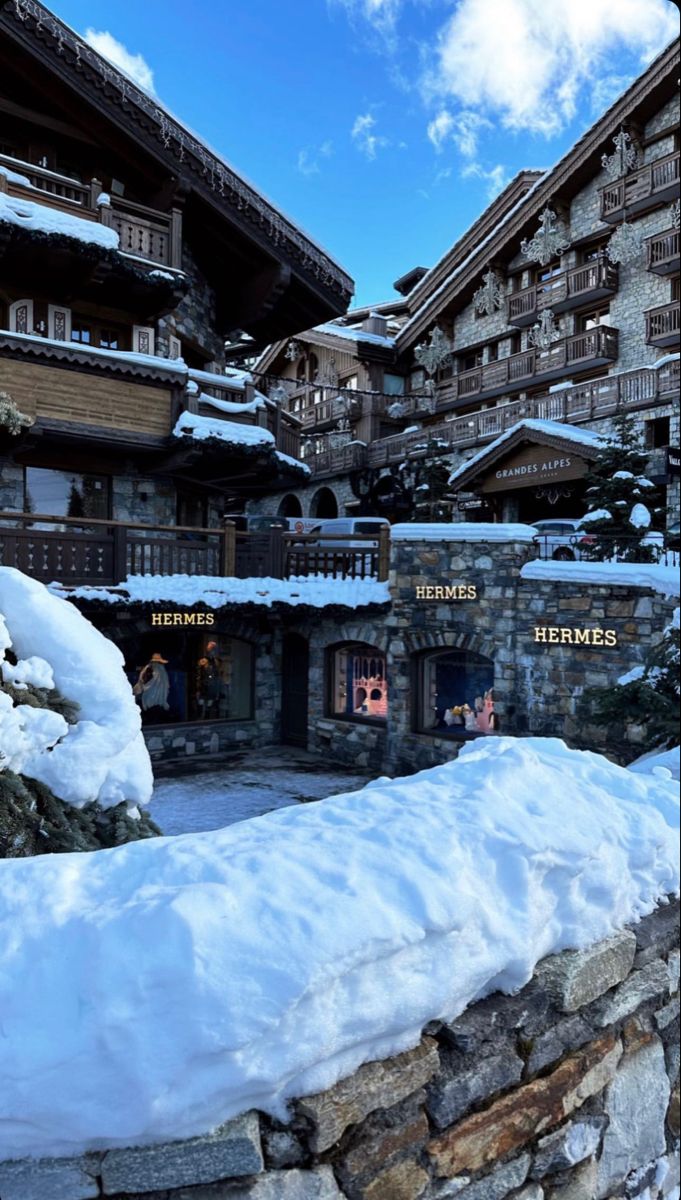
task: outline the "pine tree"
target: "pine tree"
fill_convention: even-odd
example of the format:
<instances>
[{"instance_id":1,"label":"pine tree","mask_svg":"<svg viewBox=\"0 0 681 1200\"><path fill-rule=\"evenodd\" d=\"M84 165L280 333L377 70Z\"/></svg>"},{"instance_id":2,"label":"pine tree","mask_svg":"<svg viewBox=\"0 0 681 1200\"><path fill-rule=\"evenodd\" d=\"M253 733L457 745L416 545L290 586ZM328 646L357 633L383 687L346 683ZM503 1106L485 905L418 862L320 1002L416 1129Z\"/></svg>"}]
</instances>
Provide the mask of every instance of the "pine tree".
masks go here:
<instances>
[{"instance_id":1,"label":"pine tree","mask_svg":"<svg viewBox=\"0 0 681 1200\"><path fill-rule=\"evenodd\" d=\"M414 492L415 504L412 521L426 523L451 521L452 503L448 498L451 467L440 457L435 457L430 454L417 473L417 484ZM440 448L432 447L432 452L435 456Z\"/></svg>"},{"instance_id":2,"label":"pine tree","mask_svg":"<svg viewBox=\"0 0 681 1200\"><path fill-rule=\"evenodd\" d=\"M650 650L643 665L635 668L613 687L588 689L581 698L579 717L585 726L596 726L604 732L607 749L626 762L633 757L631 733L632 726L638 727L641 738L649 749L665 749L678 744L680 711L679 675L680 651L679 611L677 608L672 622L666 629L660 642Z\"/></svg>"},{"instance_id":3,"label":"pine tree","mask_svg":"<svg viewBox=\"0 0 681 1200\"><path fill-rule=\"evenodd\" d=\"M585 532L595 540L589 545L580 545L583 556L596 561L613 560L628 562L652 562L656 560L655 547L646 543L651 517L647 506L655 497L655 485L646 479L644 472L648 456L642 446L632 418L627 413L620 413L614 419L612 432L602 447L586 480L589 511L584 519Z\"/></svg>"}]
</instances>

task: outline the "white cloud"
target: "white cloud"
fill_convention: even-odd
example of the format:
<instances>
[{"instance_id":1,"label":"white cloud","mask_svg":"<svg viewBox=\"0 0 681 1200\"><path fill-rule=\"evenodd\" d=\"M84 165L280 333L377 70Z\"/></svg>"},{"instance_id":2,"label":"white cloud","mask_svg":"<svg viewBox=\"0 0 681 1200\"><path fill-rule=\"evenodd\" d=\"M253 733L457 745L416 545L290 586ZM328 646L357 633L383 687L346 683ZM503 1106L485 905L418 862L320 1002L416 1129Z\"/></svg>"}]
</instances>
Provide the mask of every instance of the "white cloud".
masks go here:
<instances>
[{"instance_id":1,"label":"white cloud","mask_svg":"<svg viewBox=\"0 0 681 1200\"><path fill-rule=\"evenodd\" d=\"M437 150L440 151L450 136L454 123L454 118L448 110L442 109L432 121L428 124L427 133L428 137Z\"/></svg>"},{"instance_id":2,"label":"white cloud","mask_svg":"<svg viewBox=\"0 0 681 1200\"><path fill-rule=\"evenodd\" d=\"M383 40L390 49L394 49L396 44L396 37L397 21L402 5L402 0L328 0L332 4L340 5L354 24L363 21Z\"/></svg>"},{"instance_id":3,"label":"white cloud","mask_svg":"<svg viewBox=\"0 0 681 1200\"><path fill-rule=\"evenodd\" d=\"M142 89L154 95L153 71L141 54L133 54L108 31L97 31L89 27L85 34L85 40L93 49L106 58Z\"/></svg>"},{"instance_id":4,"label":"white cloud","mask_svg":"<svg viewBox=\"0 0 681 1200\"><path fill-rule=\"evenodd\" d=\"M320 159L327 159L331 157L333 153L333 144L329 139L316 148L304 147L299 151L297 159L297 165L299 172L305 176L311 176L319 174L321 171Z\"/></svg>"},{"instance_id":5,"label":"white cloud","mask_svg":"<svg viewBox=\"0 0 681 1200\"><path fill-rule=\"evenodd\" d=\"M374 132L376 125L376 119L370 112L356 116L350 135L356 146L367 159L372 160L376 158L377 150L390 144L388 139Z\"/></svg>"},{"instance_id":6,"label":"white cloud","mask_svg":"<svg viewBox=\"0 0 681 1200\"><path fill-rule=\"evenodd\" d=\"M612 75L608 67L609 53L626 49L639 55L642 66L678 34L678 11L670 0L462 0L438 34L435 63L422 82L425 96L460 102L468 111L480 109L498 119L505 128L554 135L575 115L580 94L591 92L606 75Z\"/></svg>"},{"instance_id":7,"label":"white cloud","mask_svg":"<svg viewBox=\"0 0 681 1200\"><path fill-rule=\"evenodd\" d=\"M461 172L461 177L465 179L477 178L485 182L485 193L488 200L494 199L511 180L504 165L498 164L489 169L483 168L479 162L473 162L464 167Z\"/></svg>"},{"instance_id":8,"label":"white cloud","mask_svg":"<svg viewBox=\"0 0 681 1200\"><path fill-rule=\"evenodd\" d=\"M463 156L472 159L477 154L479 134L482 130L493 128L492 122L474 111L462 110L455 115L446 109L442 109L427 127L428 137L438 151L442 150L446 142L452 141Z\"/></svg>"}]
</instances>

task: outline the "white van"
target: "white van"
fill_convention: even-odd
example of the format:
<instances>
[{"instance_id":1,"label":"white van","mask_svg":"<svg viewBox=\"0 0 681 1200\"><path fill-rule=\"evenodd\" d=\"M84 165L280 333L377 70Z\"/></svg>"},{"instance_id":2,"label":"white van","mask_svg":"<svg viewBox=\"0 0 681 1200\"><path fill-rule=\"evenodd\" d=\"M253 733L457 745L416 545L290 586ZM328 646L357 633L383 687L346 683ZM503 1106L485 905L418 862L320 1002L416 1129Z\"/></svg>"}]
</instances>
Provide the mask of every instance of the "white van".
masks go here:
<instances>
[{"instance_id":1,"label":"white van","mask_svg":"<svg viewBox=\"0 0 681 1200\"><path fill-rule=\"evenodd\" d=\"M331 549L360 548L370 546L374 548L378 548L378 536L382 528L390 529L390 524L386 519L370 517L348 517L324 520L317 523L309 532L319 535L319 547L327 547ZM374 535L376 540L369 543L365 540L352 540L358 537L365 539ZM334 535L333 541L324 541L324 535ZM347 535L347 539L339 540L335 540L340 535Z\"/></svg>"}]
</instances>

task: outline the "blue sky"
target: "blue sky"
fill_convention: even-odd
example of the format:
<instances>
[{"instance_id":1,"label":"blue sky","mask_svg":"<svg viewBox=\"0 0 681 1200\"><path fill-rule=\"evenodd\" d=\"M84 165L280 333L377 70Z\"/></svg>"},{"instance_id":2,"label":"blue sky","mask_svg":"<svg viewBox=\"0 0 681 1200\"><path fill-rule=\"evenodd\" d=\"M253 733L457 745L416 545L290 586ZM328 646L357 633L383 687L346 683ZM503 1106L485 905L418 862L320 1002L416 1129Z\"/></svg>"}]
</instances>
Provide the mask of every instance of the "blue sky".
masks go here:
<instances>
[{"instance_id":1,"label":"blue sky","mask_svg":"<svg viewBox=\"0 0 681 1200\"><path fill-rule=\"evenodd\" d=\"M55 12L81 33L94 30L93 44L126 67L339 260L356 280L358 303L376 302L391 297L393 280L415 265L430 266L522 166L549 167L678 31L678 11L669 0L283 0L133 0L54 0Z\"/></svg>"}]
</instances>

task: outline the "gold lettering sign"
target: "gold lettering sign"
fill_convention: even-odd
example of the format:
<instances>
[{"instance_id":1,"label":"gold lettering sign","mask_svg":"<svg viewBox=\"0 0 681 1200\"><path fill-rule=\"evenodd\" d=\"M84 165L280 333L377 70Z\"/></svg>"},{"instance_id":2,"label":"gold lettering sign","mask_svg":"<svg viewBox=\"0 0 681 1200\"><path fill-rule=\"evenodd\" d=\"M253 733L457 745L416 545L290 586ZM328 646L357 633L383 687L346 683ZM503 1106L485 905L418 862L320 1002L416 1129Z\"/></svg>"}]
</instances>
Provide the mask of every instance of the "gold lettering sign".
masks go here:
<instances>
[{"instance_id":1,"label":"gold lettering sign","mask_svg":"<svg viewBox=\"0 0 681 1200\"><path fill-rule=\"evenodd\" d=\"M415 590L416 600L433 601L449 601L474 600L478 598L476 585L465 585L439 586L418 586Z\"/></svg>"},{"instance_id":2,"label":"gold lettering sign","mask_svg":"<svg viewBox=\"0 0 681 1200\"><path fill-rule=\"evenodd\" d=\"M152 626L173 627L202 626L212 626L215 622L215 614L211 612L155 612L150 615Z\"/></svg>"},{"instance_id":3,"label":"gold lettering sign","mask_svg":"<svg viewBox=\"0 0 681 1200\"><path fill-rule=\"evenodd\" d=\"M484 478L476 490L484 493L497 492L581 478L587 473L587 465L585 461L569 452L558 450L548 447L535 445L527 447L499 462Z\"/></svg>"},{"instance_id":4,"label":"gold lettering sign","mask_svg":"<svg viewBox=\"0 0 681 1200\"><path fill-rule=\"evenodd\" d=\"M534 642L552 645L577 645L615 647L618 643L617 631L612 629L592 628L577 628L550 626L539 626L534 628Z\"/></svg>"}]
</instances>

